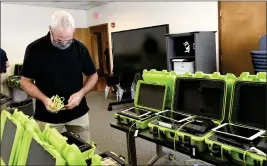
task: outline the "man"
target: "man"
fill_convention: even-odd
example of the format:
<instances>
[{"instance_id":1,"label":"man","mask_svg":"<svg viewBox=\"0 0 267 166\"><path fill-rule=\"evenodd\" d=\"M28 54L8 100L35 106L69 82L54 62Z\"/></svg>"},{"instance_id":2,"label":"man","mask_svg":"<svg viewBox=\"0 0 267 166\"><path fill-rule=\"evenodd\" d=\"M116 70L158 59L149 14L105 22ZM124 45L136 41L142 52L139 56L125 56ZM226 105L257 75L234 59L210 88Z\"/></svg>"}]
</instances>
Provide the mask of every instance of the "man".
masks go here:
<instances>
[{"instance_id":1,"label":"man","mask_svg":"<svg viewBox=\"0 0 267 166\"><path fill-rule=\"evenodd\" d=\"M89 109L86 102L85 96L94 86L98 80L98 76L88 50L80 41L73 39L75 28L73 17L70 14L64 11L57 11L52 16L52 21L49 27L49 32L45 37L40 38L28 45L26 49L22 71L21 86L29 95L36 99L36 107L34 117L42 130L46 123L50 123L50 126L56 128L59 132L63 132L64 129L79 135L86 141L90 141L89 132L89 117L88 113ZM65 110L53 110L51 107L51 96L57 95L64 98ZM86 75L87 79L83 85L83 77L82 73ZM35 84L33 84L33 80L35 80Z\"/></svg>"},{"instance_id":2,"label":"man","mask_svg":"<svg viewBox=\"0 0 267 166\"><path fill-rule=\"evenodd\" d=\"M1 81L1 93L6 94L4 95L8 95L8 89L5 85L4 87L4 84L8 76L6 72L7 72L7 68L9 67L9 62L5 51L1 48L0 49L0 65Z\"/></svg>"}]
</instances>

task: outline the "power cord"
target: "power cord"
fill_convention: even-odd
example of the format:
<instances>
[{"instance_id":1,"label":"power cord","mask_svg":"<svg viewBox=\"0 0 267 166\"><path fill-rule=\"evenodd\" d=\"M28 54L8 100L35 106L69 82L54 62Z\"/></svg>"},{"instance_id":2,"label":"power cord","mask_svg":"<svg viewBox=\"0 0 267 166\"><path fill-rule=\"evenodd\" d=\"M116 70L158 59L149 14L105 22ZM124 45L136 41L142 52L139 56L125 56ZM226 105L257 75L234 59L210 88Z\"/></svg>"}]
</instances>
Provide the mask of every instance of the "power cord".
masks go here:
<instances>
[{"instance_id":1,"label":"power cord","mask_svg":"<svg viewBox=\"0 0 267 166\"><path fill-rule=\"evenodd\" d=\"M132 127L138 122L134 122L136 123L133 123L129 129L128 136L128 140L127 141L128 143L127 146L129 150L129 145L130 141L129 143L130 140L129 139ZM130 158L130 162L131 160L131 154L129 156ZM127 152L130 153L132 152ZM129 162L129 161L128 160L128 162Z\"/></svg>"},{"instance_id":2,"label":"power cord","mask_svg":"<svg viewBox=\"0 0 267 166\"><path fill-rule=\"evenodd\" d=\"M176 140L177 138L178 140L177 135L178 137L177 132L180 130L186 125L194 121L195 120L190 120L192 121L189 121L185 123L178 128L175 133L174 140L174 156L172 160L172 163L174 161L175 162L179 165L180 165L182 164L178 164L180 163L176 161L176 158L175 158L178 153L176 150Z\"/></svg>"},{"instance_id":3,"label":"power cord","mask_svg":"<svg viewBox=\"0 0 267 166\"><path fill-rule=\"evenodd\" d=\"M243 160L244 166L248 165L246 163L246 154L249 152L253 152L253 150L246 150L243 155Z\"/></svg>"},{"instance_id":4,"label":"power cord","mask_svg":"<svg viewBox=\"0 0 267 166\"><path fill-rule=\"evenodd\" d=\"M194 159L190 160L188 160L186 161L186 165L189 166L190 165L189 162L197 161L201 163L203 163L203 165L207 165L207 163L203 161Z\"/></svg>"}]
</instances>

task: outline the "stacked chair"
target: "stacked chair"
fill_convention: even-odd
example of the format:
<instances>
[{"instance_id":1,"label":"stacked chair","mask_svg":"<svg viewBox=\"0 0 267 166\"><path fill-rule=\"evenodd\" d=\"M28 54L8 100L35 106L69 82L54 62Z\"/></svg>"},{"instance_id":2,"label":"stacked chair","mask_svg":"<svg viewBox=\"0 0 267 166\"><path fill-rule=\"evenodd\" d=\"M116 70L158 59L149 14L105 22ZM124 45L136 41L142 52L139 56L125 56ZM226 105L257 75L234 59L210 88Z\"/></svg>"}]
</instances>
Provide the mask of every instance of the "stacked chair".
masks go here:
<instances>
[{"instance_id":1,"label":"stacked chair","mask_svg":"<svg viewBox=\"0 0 267 166\"><path fill-rule=\"evenodd\" d=\"M110 152L99 153L94 145L82 140L77 136L71 133L66 133L60 134L56 129L50 128L49 124L46 125L44 131L41 131L36 121L28 116L21 112L16 109L12 109L7 111L3 110L1 113L1 133L0 137L1 149L1 165L5 166L10 165L47 165L54 166L75 165L83 166L94 165L105 165L104 163L111 160L115 163L120 163L120 165L127 165L123 158L119 157L114 153Z\"/></svg>"},{"instance_id":2,"label":"stacked chair","mask_svg":"<svg viewBox=\"0 0 267 166\"><path fill-rule=\"evenodd\" d=\"M259 50L255 51L251 51L252 61L252 62L254 69L255 74L259 72L266 72L267 70L267 35L265 35L260 37Z\"/></svg>"}]
</instances>

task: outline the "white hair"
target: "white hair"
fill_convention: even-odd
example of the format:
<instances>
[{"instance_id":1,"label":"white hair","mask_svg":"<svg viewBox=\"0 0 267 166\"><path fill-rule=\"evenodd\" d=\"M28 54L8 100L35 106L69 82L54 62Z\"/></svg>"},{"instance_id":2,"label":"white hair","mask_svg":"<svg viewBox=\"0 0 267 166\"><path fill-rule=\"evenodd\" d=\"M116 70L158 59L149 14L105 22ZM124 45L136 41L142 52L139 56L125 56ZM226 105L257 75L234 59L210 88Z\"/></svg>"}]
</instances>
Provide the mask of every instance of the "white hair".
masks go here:
<instances>
[{"instance_id":1,"label":"white hair","mask_svg":"<svg viewBox=\"0 0 267 166\"><path fill-rule=\"evenodd\" d=\"M58 11L54 13L53 14L51 18L51 23L50 25L52 29L57 28L55 27L68 28L75 28L75 23L73 18L71 14L65 11Z\"/></svg>"}]
</instances>

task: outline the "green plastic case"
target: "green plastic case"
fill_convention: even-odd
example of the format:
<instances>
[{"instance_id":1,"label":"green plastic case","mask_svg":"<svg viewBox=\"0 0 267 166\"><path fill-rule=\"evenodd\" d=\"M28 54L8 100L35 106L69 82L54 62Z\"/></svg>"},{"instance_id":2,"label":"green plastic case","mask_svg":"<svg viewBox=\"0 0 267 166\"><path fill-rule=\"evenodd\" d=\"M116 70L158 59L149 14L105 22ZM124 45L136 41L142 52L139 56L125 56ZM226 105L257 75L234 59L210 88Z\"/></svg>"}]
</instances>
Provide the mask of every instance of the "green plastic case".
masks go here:
<instances>
[{"instance_id":1,"label":"green plastic case","mask_svg":"<svg viewBox=\"0 0 267 166\"><path fill-rule=\"evenodd\" d=\"M228 120L230 124L235 124L244 126L248 126L261 129L265 129L266 125L266 113L265 115L256 111L260 108L258 107L266 106L266 101L262 98L264 94L264 92L266 96L266 72L260 72L255 75L250 75L246 71L240 75L236 81L235 81L231 98ZM237 163L242 164L251 165L256 165L263 166L266 162L266 157L253 153L248 152L243 148L232 145L229 145L218 141L219 135L214 133L210 137L205 139L205 143L208 145L211 155L222 161L228 161L230 160ZM241 97L245 97L247 95L252 99L258 103L251 105L247 103L252 100L247 100L244 102L239 101ZM245 93L241 93L241 87L251 87L255 89ZM242 114L236 114L239 108L249 107L245 109L251 110L251 112L246 113L244 108L242 110ZM238 120L241 116L249 117L246 122ZM264 138L258 138L256 141L257 142ZM262 118L254 118L258 115L258 116ZM247 153L245 156L245 162L244 159L244 154ZM263 89L256 89L260 87ZM260 93L261 92L263 93L261 96ZM259 102L256 101L262 100ZM256 121L252 120L256 119Z\"/></svg>"},{"instance_id":2,"label":"green plastic case","mask_svg":"<svg viewBox=\"0 0 267 166\"><path fill-rule=\"evenodd\" d=\"M210 136L212 132L210 131L204 134L205 135L200 135L198 136L187 133L180 131L175 130L160 126L156 125L152 123L148 124L152 133L154 129L158 130L158 136L161 137L161 135L165 135L166 139L173 142L174 138L178 145L183 146L186 150L191 150L192 154L192 157L194 157L199 153L204 151L208 148L207 147L205 143L205 138ZM220 73L216 72L212 74L205 74L201 72L196 72L195 74L189 73L187 72L182 75L178 76L176 80L177 80L176 85L179 84L179 81L184 80L190 80L195 81L197 80L209 82L216 82L216 81L223 85L223 97L221 98L222 102L220 110L220 114L217 118L213 117L204 117L202 118L206 118L210 119L218 125L224 120L225 108L225 107L227 100L227 95L229 95L232 89L232 85L233 81L235 78L234 74L220 75ZM173 100L172 109L174 111L193 116L194 117L203 117L200 115L202 114L197 115L195 114L189 113L185 110L186 111L182 111L177 108L178 104L177 98L179 90L177 86L175 88L175 92L173 96ZM194 153L192 150L194 147ZM175 133L176 135L176 140L175 137ZM180 128L178 125L178 129ZM182 123L180 126L183 125ZM192 100L194 100L193 97Z\"/></svg>"},{"instance_id":3,"label":"green plastic case","mask_svg":"<svg viewBox=\"0 0 267 166\"><path fill-rule=\"evenodd\" d=\"M67 162L67 165L75 165L86 166L86 164L85 160L88 158L92 157L93 152L94 153L93 149L85 152L87 153L82 153L79 149L75 144L71 144L71 145L66 142L67 138L61 135L56 129L52 128L51 129L49 124L46 124L45 128L42 134L43 134L43 136L44 140L56 148Z\"/></svg>"},{"instance_id":4,"label":"green plastic case","mask_svg":"<svg viewBox=\"0 0 267 166\"><path fill-rule=\"evenodd\" d=\"M142 76L144 81L149 82L159 83L163 83L167 85L167 89L166 104L166 108L167 108L171 109L172 103L173 100L172 100L174 92L174 86L176 77L179 76L176 72L172 71L171 72L167 72L167 70L158 71L154 69L150 70L144 70Z\"/></svg>"},{"instance_id":5,"label":"green plastic case","mask_svg":"<svg viewBox=\"0 0 267 166\"><path fill-rule=\"evenodd\" d=\"M35 120L31 119L29 119L25 124L26 129L23 136L20 149L19 154L17 165L24 165L43 164L41 163L46 164L62 166L67 164L66 160L64 159L57 149L45 141L41 132L38 125ZM44 157L48 157L48 159L44 159ZM40 153L42 154L37 154Z\"/></svg>"},{"instance_id":6,"label":"green plastic case","mask_svg":"<svg viewBox=\"0 0 267 166\"><path fill-rule=\"evenodd\" d=\"M17 165L17 161L19 154L20 156L19 152L21 148L22 143L22 139L25 131L24 127L21 125L19 121L12 117L12 115L8 112L4 110L3 110L1 114L1 161L1 165ZM16 130L15 131L14 136L13 134L12 130ZM14 137L12 140L13 135ZM12 142L12 146L11 144Z\"/></svg>"},{"instance_id":7,"label":"green plastic case","mask_svg":"<svg viewBox=\"0 0 267 166\"><path fill-rule=\"evenodd\" d=\"M115 165L125 166L129 166L128 165L125 160L126 159L124 159L116 154L117 153L107 151L105 152L100 154L96 154L90 159L89 159L86 161L88 165L94 166L107 165L102 163L105 158L109 158L115 161L116 163Z\"/></svg>"},{"instance_id":8,"label":"green plastic case","mask_svg":"<svg viewBox=\"0 0 267 166\"><path fill-rule=\"evenodd\" d=\"M165 105L167 92L167 88L166 84L162 83L148 82L141 80L140 79L137 83L136 88L136 92L134 100L134 106L135 108L139 108L151 111L156 113L157 112L163 111L165 109ZM164 94L162 104L160 109L158 108L153 108L153 107L140 104L140 102L142 102L140 98L141 98L140 91L142 85L151 85L151 87L155 86L163 86L164 88ZM118 121L120 123L126 124L130 126L134 124L136 125L132 127L134 127L138 129L145 129L148 127L148 123L151 121L152 121L158 117L154 115L153 115L148 118L140 119L135 119L126 115L123 115L119 113L115 113L114 116ZM159 97L154 95L149 98L155 97ZM162 97L161 95L160 97Z\"/></svg>"}]
</instances>

